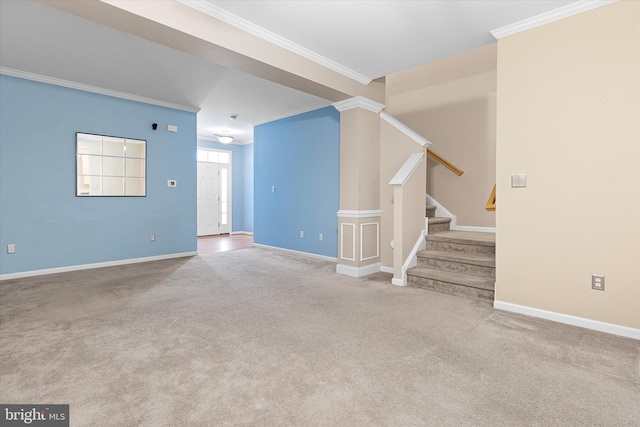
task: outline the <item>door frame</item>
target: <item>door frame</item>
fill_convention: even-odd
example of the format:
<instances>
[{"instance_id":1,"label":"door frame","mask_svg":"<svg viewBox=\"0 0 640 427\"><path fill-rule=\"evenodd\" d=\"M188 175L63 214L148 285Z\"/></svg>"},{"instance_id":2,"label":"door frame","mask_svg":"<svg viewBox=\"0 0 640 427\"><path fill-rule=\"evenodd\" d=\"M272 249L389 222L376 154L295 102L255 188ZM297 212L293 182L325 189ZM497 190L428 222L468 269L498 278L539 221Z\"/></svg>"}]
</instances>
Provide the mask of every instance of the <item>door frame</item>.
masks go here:
<instances>
[{"instance_id":1,"label":"door frame","mask_svg":"<svg viewBox=\"0 0 640 427\"><path fill-rule=\"evenodd\" d=\"M196 155L196 164L201 162L204 163L210 163L218 165L223 165L228 166L229 173L228 180L229 180L228 185L229 190L228 193L228 213L227 217L228 219L229 235L233 234L232 217L233 209L232 205L233 182L232 176L233 160L233 153L231 150L227 150L215 148L198 146L197 150L211 151L228 153L229 157L229 163L223 163L209 162L198 160ZM218 203L218 215L220 221L220 206L221 200ZM225 233L218 233L216 235L227 234ZM196 231L196 237L200 237L197 233ZM196 185L198 185L198 180L196 180ZM197 188L196 193L197 195Z\"/></svg>"}]
</instances>

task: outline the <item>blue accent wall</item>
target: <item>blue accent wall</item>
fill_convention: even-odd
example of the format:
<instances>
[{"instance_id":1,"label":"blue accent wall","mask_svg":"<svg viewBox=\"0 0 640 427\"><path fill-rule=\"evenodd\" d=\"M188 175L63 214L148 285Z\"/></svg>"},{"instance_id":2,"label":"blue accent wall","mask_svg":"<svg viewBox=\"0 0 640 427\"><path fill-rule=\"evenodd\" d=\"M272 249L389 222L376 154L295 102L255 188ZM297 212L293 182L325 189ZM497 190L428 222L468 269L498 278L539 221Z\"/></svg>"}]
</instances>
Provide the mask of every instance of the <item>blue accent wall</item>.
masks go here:
<instances>
[{"instance_id":1,"label":"blue accent wall","mask_svg":"<svg viewBox=\"0 0 640 427\"><path fill-rule=\"evenodd\" d=\"M228 151L232 151L232 231L236 232L243 231L253 231L253 218L252 214L253 208L253 156L247 156L247 152L253 153L253 144L242 145L230 144L223 144L219 142L200 139L197 142L198 147ZM246 213L246 209L251 209L251 216Z\"/></svg>"},{"instance_id":2,"label":"blue accent wall","mask_svg":"<svg viewBox=\"0 0 640 427\"><path fill-rule=\"evenodd\" d=\"M254 160L255 164L254 203L254 239L256 243L337 258L337 212L339 208L339 160L340 146L339 113L333 106L256 126L254 130ZM324 241L318 240L321 232L324 236ZM304 231L304 238L299 237L300 231Z\"/></svg>"},{"instance_id":3,"label":"blue accent wall","mask_svg":"<svg viewBox=\"0 0 640 427\"><path fill-rule=\"evenodd\" d=\"M196 230L196 114L2 75L0 76L0 274L4 274L186 252L197 251ZM75 197L75 166L76 131L147 140L147 197ZM16 254L7 254L5 246L10 243L16 244ZM166 124L178 125L178 133L166 132ZM177 188L167 188L168 179L177 179ZM149 234L156 234L157 242L150 242ZM158 123L158 130L152 131L151 123Z\"/></svg>"}]
</instances>

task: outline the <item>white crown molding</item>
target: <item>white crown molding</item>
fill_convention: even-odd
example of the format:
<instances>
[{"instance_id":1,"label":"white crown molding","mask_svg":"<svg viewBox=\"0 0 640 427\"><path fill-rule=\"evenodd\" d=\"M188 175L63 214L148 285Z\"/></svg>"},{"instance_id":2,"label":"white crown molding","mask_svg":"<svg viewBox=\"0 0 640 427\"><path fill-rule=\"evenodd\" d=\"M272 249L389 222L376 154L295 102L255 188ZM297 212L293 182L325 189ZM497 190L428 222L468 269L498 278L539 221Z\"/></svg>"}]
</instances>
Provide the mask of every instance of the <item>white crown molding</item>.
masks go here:
<instances>
[{"instance_id":1,"label":"white crown molding","mask_svg":"<svg viewBox=\"0 0 640 427\"><path fill-rule=\"evenodd\" d=\"M433 143L428 140L404 124L392 116L385 112L381 112L380 117L387 122L406 135L412 139L425 148L428 148Z\"/></svg>"},{"instance_id":2,"label":"white crown molding","mask_svg":"<svg viewBox=\"0 0 640 427\"><path fill-rule=\"evenodd\" d=\"M104 262L78 265L54 268L5 274L0 275L0 281L21 278L61 273L91 269L125 265L139 263L177 258L197 256L199 252L195 251L188 252L176 253L154 256L121 260Z\"/></svg>"},{"instance_id":3,"label":"white crown molding","mask_svg":"<svg viewBox=\"0 0 640 427\"><path fill-rule=\"evenodd\" d=\"M490 31L493 36L498 39L559 20L606 5L616 2L618 0L581 0L536 16Z\"/></svg>"},{"instance_id":4,"label":"white crown molding","mask_svg":"<svg viewBox=\"0 0 640 427\"><path fill-rule=\"evenodd\" d=\"M308 49L289 40L225 10L206 1L188 0L176 0L183 4L206 14L271 43L288 50L303 57L329 69L365 85L371 83L372 79L319 54Z\"/></svg>"},{"instance_id":5,"label":"white crown molding","mask_svg":"<svg viewBox=\"0 0 640 427\"><path fill-rule=\"evenodd\" d=\"M414 153L410 155L403 165L389 183L393 187L403 187L423 160L425 155L424 151L423 153Z\"/></svg>"},{"instance_id":6,"label":"white crown molding","mask_svg":"<svg viewBox=\"0 0 640 427\"><path fill-rule=\"evenodd\" d=\"M361 96L358 96L341 101L332 104L337 110L341 112L347 110L355 108L362 108L371 111L375 113L380 113L385 106L384 105Z\"/></svg>"},{"instance_id":7,"label":"white crown molding","mask_svg":"<svg viewBox=\"0 0 640 427\"><path fill-rule=\"evenodd\" d=\"M323 101L323 102L309 106L305 107L292 111L276 116L266 119L251 123L253 126L257 126L263 124L278 120L294 116L319 109L327 107L331 105L331 101Z\"/></svg>"},{"instance_id":8,"label":"white crown molding","mask_svg":"<svg viewBox=\"0 0 640 427\"><path fill-rule=\"evenodd\" d=\"M203 140L207 141L216 142L222 144L216 137L207 135L202 135L198 134L197 137L198 140ZM233 141L228 144L223 144L226 145L247 145L252 144L255 142L253 140L245 141L244 142L238 141L234 139Z\"/></svg>"},{"instance_id":9,"label":"white crown molding","mask_svg":"<svg viewBox=\"0 0 640 427\"><path fill-rule=\"evenodd\" d=\"M123 99L164 107L179 110L195 113L200 112L199 108L182 105L153 99L126 93L111 90L83 84L65 80L23 71L8 68L4 67L0 67L0 74L21 78L25 79L64 87Z\"/></svg>"},{"instance_id":10,"label":"white crown molding","mask_svg":"<svg viewBox=\"0 0 640 427\"><path fill-rule=\"evenodd\" d=\"M497 300L493 304L495 309L531 316L570 325L630 338L640 340L640 329L614 324L599 321L551 311L511 303Z\"/></svg>"},{"instance_id":11,"label":"white crown molding","mask_svg":"<svg viewBox=\"0 0 640 427\"><path fill-rule=\"evenodd\" d=\"M337 217L342 218L365 218L382 217L382 210L339 210L337 213Z\"/></svg>"}]
</instances>

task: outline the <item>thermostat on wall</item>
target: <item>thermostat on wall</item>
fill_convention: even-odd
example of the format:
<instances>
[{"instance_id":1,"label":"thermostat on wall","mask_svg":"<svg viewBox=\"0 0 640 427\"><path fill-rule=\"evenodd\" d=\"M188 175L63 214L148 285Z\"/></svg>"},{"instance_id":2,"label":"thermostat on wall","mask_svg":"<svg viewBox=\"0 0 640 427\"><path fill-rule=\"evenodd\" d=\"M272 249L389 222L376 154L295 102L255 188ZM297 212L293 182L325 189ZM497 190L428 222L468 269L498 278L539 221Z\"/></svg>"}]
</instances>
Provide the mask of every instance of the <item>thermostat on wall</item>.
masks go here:
<instances>
[{"instance_id":1,"label":"thermostat on wall","mask_svg":"<svg viewBox=\"0 0 640 427\"><path fill-rule=\"evenodd\" d=\"M167 182L167 186L170 187L177 187L177 181L175 180L168 180Z\"/></svg>"},{"instance_id":2,"label":"thermostat on wall","mask_svg":"<svg viewBox=\"0 0 640 427\"><path fill-rule=\"evenodd\" d=\"M178 131L178 127L174 125L167 125L167 131L170 132L176 133Z\"/></svg>"}]
</instances>

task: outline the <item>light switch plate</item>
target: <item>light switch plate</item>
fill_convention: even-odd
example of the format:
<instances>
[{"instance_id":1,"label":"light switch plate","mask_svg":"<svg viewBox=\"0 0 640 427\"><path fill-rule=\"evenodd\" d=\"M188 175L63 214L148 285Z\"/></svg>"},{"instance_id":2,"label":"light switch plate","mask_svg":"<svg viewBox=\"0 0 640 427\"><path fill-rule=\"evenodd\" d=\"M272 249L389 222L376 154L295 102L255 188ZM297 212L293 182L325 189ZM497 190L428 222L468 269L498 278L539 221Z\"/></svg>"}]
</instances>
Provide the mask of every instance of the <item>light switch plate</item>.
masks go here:
<instances>
[{"instance_id":1,"label":"light switch plate","mask_svg":"<svg viewBox=\"0 0 640 427\"><path fill-rule=\"evenodd\" d=\"M514 188L522 187L526 187L526 174L512 174L511 177L511 187Z\"/></svg>"},{"instance_id":2,"label":"light switch plate","mask_svg":"<svg viewBox=\"0 0 640 427\"><path fill-rule=\"evenodd\" d=\"M177 181L175 180L168 180L167 182L167 186L170 187L177 187Z\"/></svg>"}]
</instances>

